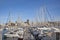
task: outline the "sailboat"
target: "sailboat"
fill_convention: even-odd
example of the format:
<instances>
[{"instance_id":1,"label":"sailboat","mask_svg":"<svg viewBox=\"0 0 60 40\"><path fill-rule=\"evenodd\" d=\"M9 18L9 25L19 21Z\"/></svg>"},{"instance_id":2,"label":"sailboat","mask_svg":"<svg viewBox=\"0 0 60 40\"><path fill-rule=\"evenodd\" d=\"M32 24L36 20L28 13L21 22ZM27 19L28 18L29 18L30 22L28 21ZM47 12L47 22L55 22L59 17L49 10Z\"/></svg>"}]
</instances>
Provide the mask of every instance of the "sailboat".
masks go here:
<instances>
[{"instance_id":1,"label":"sailboat","mask_svg":"<svg viewBox=\"0 0 60 40\"><path fill-rule=\"evenodd\" d=\"M7 24L6 22L6 25L3 30L3 34L2 37L3 35L3 40L23 40L24 30L23 28L19 26L19 27L13 22L11 20L10 16L11 16L9 11L9 18L8 16L9 19ZM16 28L16 26L17 26L17 27Z\"/></svg>"},{"instance_id":2,"label":"sailboat","mask_svg":"<svg viewBox=\"0 0 60 40\"><path fill-rule=\"evenodd\" d=\"M52 26L53 24L50 26L49 25L46 25L49 24L48 22L51 22L46 20L46 18L45 18L45 11L46 9L45 8L42 8L42 12L41 13L42 15L39 16L39 18L40 18L40 16L41 16L41 19L38 19L42 21L41 24L36 25L36 27L31 27L30 32L34 36L35 40L40 40L43 39L43 40L60 40L60 38L59 38L60 36L59 35L60 35L60 29L59 28L55 28L54 26ZM52 17L49 14L50 18ZM37 20L37 23L38 23L38 20L36 19ZM51 21L52 21L52 18ZM45 10L44 9L45 9ZM48 12L49 13L49 12ZM47 23L47 24L46 23ZM39 26L38 26L39 25Z\"/></svg>"}]
</instances>

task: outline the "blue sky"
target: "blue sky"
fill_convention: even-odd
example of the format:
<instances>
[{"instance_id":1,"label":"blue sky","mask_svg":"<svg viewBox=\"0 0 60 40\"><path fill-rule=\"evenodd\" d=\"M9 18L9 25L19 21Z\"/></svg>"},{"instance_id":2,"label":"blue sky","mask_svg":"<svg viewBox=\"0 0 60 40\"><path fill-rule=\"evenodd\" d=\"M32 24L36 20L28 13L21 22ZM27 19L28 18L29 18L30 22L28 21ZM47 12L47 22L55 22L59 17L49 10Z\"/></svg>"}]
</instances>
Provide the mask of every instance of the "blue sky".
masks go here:
<instances>
[{"instance_id":1,"label":"blue sky","mask_svg":"<svg viewBox=\"0 0 60 40\"><path fill-rule=\"evenodd\" d=\"M40 7L44 6L48 9L49 13L51 16L53 20L60 20L60 0L0 0L0 22L7 22L7 21L9 17L8 18L9 12L10 10L10 14L11 16L13 21L17 20L18 16L24 21L26 21L28 19L33 20L36 14L36 9L37 11ZM53 19L53 17L54 17L54 18Z\"/></svg>"}]
</instances>

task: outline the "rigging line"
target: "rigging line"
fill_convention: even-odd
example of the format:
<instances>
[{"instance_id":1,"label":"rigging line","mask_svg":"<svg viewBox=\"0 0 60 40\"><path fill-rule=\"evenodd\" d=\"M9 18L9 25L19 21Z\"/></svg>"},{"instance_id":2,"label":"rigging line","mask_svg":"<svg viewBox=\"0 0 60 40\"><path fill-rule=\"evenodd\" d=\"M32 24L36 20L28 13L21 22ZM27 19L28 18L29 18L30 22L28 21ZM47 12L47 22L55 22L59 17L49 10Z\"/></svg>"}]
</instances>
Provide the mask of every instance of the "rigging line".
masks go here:
<instances>
[{"instance_id":1,"label":"rigging line","mask_svg":"<svg viewBox=\"0 0 60 40\"><path fill-rule=\"evenodd\" d=\"M39 11L38 10L38 14L39 22L41 18L39 17L41 16Z\"/></svg>"},{"instance_id":2,"label":"rigging line","mask_svg":"<svg viewBox=\"0 0 60 40\"><path fill-rule=\"evenodd\" d=\"M39 18L38 14L38 10L37 9L36 18L36 22L38 22L38 18Z\"/></svg>"},{"instance_id":3,"label":"rigging line","mask_svg":"<svg viewBox=\"0 0 60 40\"><path fill-rule=\"evenodd\" d=\"M52 22L51 14L50 16L48 9L46 8L48 14Z\"/></svg>"}]
</instances>

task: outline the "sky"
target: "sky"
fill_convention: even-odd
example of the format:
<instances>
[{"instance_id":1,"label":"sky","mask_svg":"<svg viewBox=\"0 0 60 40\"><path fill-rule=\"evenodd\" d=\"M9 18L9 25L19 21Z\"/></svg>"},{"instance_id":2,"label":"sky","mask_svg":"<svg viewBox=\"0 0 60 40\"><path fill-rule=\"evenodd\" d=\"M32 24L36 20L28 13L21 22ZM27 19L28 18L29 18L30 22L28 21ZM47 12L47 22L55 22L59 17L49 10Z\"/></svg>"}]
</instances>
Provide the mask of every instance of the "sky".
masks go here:
<instances>
[{"instance_id":1,"label":"sky","mask_svg":"<svg viewBox=\"0 0 60 40\"><path fill-rule=\"evenodd\" d=\"M34 20L35 16L36 18L37 10L41 9L39 8L45 6L46 7L48 11L51 16L52 19L55 20L59 20L60 22L60 0L0 0L0 23L6 22L11 18L12 21L16 21L18 18L19 17L22 19L20 20L26 21L27 19L32 20ZM9 14L10 12L10 16L9 18ZM40 11L39 10L39 12L40 12ZM40 15L39 14L39 16L40 16Z\"/></svg>"}]
</instances>

